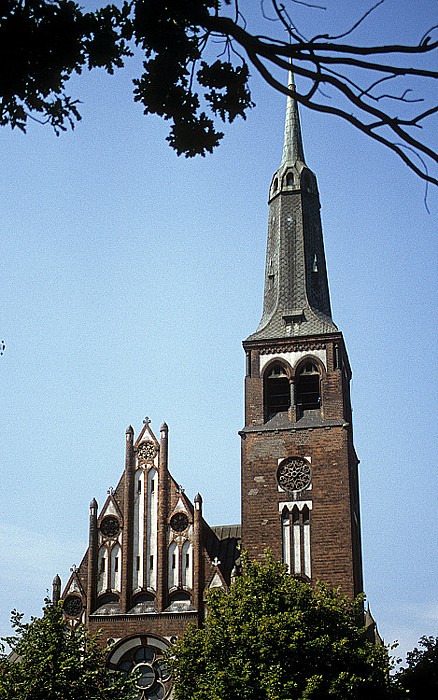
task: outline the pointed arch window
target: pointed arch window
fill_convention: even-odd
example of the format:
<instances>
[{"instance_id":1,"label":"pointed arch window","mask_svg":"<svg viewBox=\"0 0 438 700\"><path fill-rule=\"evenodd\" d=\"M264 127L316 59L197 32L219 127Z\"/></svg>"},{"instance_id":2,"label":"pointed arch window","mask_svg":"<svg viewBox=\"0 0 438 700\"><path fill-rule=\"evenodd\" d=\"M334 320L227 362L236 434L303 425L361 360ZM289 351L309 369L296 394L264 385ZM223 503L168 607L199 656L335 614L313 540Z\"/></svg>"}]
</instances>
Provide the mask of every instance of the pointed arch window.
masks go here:
<instances>
[{"instance_id":1,"label":"pointed arch window","mask_svg":"<svg viewBox=\"0 0 438 700\"><path fill-rule=\"evenodd\" d=\"M297 373L295 390L296 392L296 403L301 412L313 409L319 409L321 404L320 383L320 373L315 362L308 361L302 366Z\"/></svg>"},{"instance_id":2,"label":"pointed arch window","mask_svg":"<svg viewBox=\"0 0 438 700\"><path fill-rule=\"evenodd\" d=\"M110 559L110 563L111 569L109 573L110 575L110 590L118 592L121 590L121 572L119 564L121 557L121 549L119 544L115 544L111 551Z\"/></svg>"},{"instance_id":3,"label":"pointed arch window","mask_svg":"<svg viewBox=\"0 0 438 700\"><path fill-rule=\"evenodd\" d=\"M287 412L290 407L291 403L290 381L284 365L280 362L276 362L268 368L265 378L264 386L265 396L265 410L266 420L270 419L278 413L283 412Z\"/></svg>"},{"instance_id":4,"label":"pointed arch window","mask_svg":"<svg viewBox=\"0 0 438 700\"><path fill-rule=\"evenodd\" d=\"M191 542L187 540L183 545L181 554L182 570L181 572L182 576L182 586L188 589L192 589L193 585L193 570L192 561L193 563L192 547Z\"/></svg>"},{"instance_id":5,"label":"pointed arch window","mask_svg":"<svg viewBox=\"0 0 438 700\"><path fill-rule=\"evenodd\" d=\"M99 551L98 560L98 581L97 588L99 594L108 589L109 587L109 582L108 577L110 573L110 566L108 566L109 552L106 543L100 547Z\"/></svg>"},{"instance_id":6,"label":"pointed arch window","mask_svg":"<svg viewBox=\"0 0 438 700\"><path fill-rule=\"evenodd\" d=\"M172 542L168 550L168 585L169 589L173 589L179 585L179 549L176 543Z\"/></svg>"},{"instance_id":7,"label":"pointed arch window","mask_svg":"<svg viewBox=\"0 0 438 700\"><path fill-rule=\"evenodd\" d=\"M282 534L283 556L283 562L287 567L288 572L291 573L291 554L290 523L290 514L288 508L284 507L282 514Z\"/></svg>"},{"instance_id":8,"label":"pointed arch window","mask_svg":"<svg viewBox=\"0 0 438 700\"><path fill-rule=\"evenodd\" d=\"M283 561L291 574L302 577L306 580L311 579L311 561L310 538L310 510L307 504L299 507L297 503L290 509L286 506L284 507L281 518L282 527Z\"/></svg>"}]
</instances>

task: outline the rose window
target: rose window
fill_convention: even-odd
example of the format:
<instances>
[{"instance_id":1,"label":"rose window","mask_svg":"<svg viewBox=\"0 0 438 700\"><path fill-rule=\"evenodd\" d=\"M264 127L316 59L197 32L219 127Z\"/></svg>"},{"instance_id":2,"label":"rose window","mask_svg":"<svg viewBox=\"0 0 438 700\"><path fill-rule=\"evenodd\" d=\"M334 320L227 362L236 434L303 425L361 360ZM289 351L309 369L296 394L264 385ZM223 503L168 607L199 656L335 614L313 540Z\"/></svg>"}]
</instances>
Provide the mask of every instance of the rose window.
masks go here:
<instances>
[{"instance_id":1,"label":"rose window","mask_svg":"<svg viewBox=\"0 0 438 700\"><path fill-rule=\"evenodd\" d=\"M310 463L305 459L300 457L292 457L283 461L279 466L277 472L277 480L280 487L287 491L299 491L305 489L310 485L311 479Z\"/></svg>"},{"instance_id":2,"label":"rose window","mask_svg":"<svg viewBox=\"0 0 438 700\"><path fill-rule=\"evenodd\" d=\"M157 451L156 446L153 442L149 441L145 441L140 444L137 451L137 457L140 462L149 462L153 461L153 460L156 455Z\"/></svg>"},{"instance_id":3,"label":"rose window","mask_svg":"<svg viewBox=\"0 0 438 700\"><path fill-rule=\"evenodd\" d=\"M139 692L135 700L159 700L168 698L171 690L171 674L166 660L163 655L164 651L161 647L161 643L157 641L160 647L154 645L153 640L149 638L149 644L135 647L128 650L121 656L115 668L127 675L135 674L136 680L136 686ZM114 666L111 662L109 666Z\"/></svg>"},{"instance_id":4,"label":"rose window","mask_svg":"<svg viewBox=\"0 0 438 700\"><path fill-rule=\"evenodd\" d=\"M102 534L107 537L116 537L119 533L120 529L120 525L117 519L113 516L106 516L102 521L100 528Z\"/></svg>"},{"instance_id":5,"label":"rose window","mask_svg":"<svg viewBox=\"0 0 438 700\"><path fill-rule=\"evenodd\" d=\"M188 518L186 514L182 512L177 512L171 517L170 524L172 529L176 532L182 532L188 527L189 523Z\"/></svg>"},{"instance_id":6,"label":"rose window","mask_svg":"<svg viewBox=\"0 0 438 700\"><path fill-rule=\"evenodd\" d=\"M83 607L81 597L74 595L69 595L64 601L63 605L63 609L66 614L70 617L78 617L81 615Z\"/></svg>"}]
</instances>

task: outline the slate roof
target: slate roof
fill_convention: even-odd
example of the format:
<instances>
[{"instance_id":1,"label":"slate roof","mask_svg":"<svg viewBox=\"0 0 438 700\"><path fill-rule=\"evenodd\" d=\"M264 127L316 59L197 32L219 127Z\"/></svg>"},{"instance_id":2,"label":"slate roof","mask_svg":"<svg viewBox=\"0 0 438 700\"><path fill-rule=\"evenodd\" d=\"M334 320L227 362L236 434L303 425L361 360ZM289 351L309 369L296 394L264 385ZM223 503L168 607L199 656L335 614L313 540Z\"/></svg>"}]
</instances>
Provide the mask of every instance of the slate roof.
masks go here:
<instances>
[{"instance_id":1,"label":"slate roof","mask_svg":"<svg viewBox=\"0 0 438 700\"><path fill-rule=\"evenodd\" d=\"M205 547L212 562L216 556L220 563L220 569L227 583L230 584L231 574L233 569L238 563L240 555L241 529L241 525L221 525L223 526L206 527L205 538Z\"/></svg>"},{"instance_id":2,"label":"slate roof","mask_svg":"<svg viewBox=\"0 0 438 700\"><path fill-rule=\"evenodd\" d=\"M274 175L270 192L270 206L265 278L264 302L262 318L256 331L246 340L278 339L288 337L299 337L331 333L338 330L331 317L330 299L319 210L319 200L316 177L305 164L298 107L294 99L288 95L282 163ZM289 87L294 89L293 77L290 77Z\"/></svg>"}]
</instances>

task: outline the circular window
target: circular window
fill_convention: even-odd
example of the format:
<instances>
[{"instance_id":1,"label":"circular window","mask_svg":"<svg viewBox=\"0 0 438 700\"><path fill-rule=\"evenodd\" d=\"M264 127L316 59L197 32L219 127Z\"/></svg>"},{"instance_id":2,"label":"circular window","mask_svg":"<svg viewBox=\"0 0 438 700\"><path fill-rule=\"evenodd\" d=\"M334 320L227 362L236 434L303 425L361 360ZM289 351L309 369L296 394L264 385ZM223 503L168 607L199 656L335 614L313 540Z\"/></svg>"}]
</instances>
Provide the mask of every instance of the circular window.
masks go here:
<instances>
[{"instance_id":1,"label":"circular window","mask_svg":"<svg viewBox=\"0 0 438 700\"><path fill-rule=\"evenodd\" d=\"M277 480L280 487L288 491L299 491L309 487L311 480L311 475L310 464L306 459L299 457L292 457L283 461L279 466L277 472Z\"/></svg>"},{"instance_id":2,"label":"circular window","mask_svg":"<svg viewBox=\"0 0 438 700\"><path fill-rule=\"evenodd\" d=\"M110 666L122 672L126 675L135 674L136 680L136 686L139 692L138 700L157 700L168 698L171 691L171 674L167 663L164 657L164 652L162 643L157 640L157 646L153 645L154 639L148 638L149 645L142 644L127 650L122 656L117 664L112 666L110 658Z\"/></svg>"},{"instance_id":3,"label":"circular window","mask_svg":"<svg viewBox=\"0 0 438 700\"><path fill-rule=\"evenodd\" d=\"M63 609L66 614L71 617L78 617L81 615L83 607L81 597L69 595L64 601L63 605Z\"/></svg>"},{"instance_id":4,"label":"circular window","mask_svg":"<svg viewBox=\"0 0 438 700\"><path fill-rule=\"evenodd\" d=\"M154 457L156 456L157 450L156 446L153 442L149 441L145 441L140 444L137 451L137 455L140 462L148 462L153 461Z\"/></svg>"},{"instance_id":5,"label":"circular window","mask_svg":"<svg viewBox=\"0 0 438 700\"><path fill-rule=\"evenodd\" d=\"M119 534L120 530L120 525L117 519L113 516L106 516L102 521L100 528L102 534L107 537L115 537Z\"/></svg>"},{"instance_id":6,"label":"circular window","mask_svg":"<svg viewBox=\"0 0 438 700\"><path fill-rule=\"evenodd\" d=\"M182 512L178 512L173 515L170 521L171 528L177 532L182 532L187 528L189 523L188 518L186 514Z\"/></svg>"}]
</instances>

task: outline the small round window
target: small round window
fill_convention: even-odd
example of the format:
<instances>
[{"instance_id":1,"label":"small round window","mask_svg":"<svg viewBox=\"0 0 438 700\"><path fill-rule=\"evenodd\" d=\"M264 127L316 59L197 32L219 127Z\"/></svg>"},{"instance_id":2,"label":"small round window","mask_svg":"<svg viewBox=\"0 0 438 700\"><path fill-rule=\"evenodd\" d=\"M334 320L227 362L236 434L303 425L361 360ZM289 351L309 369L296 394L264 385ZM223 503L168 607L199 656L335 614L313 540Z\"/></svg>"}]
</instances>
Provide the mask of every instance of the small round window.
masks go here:
<instances>
[{"instance_id":1,"label":"small round window","mask_svg":"<svg viewBox=\"0 0 438 700\"><path fill-rule=\"evenodd\" d=\"M80 597L75 595L68 595L64 601L63 605L63 609L66 614L70 617L78 617L81 615L83 608L82 601Z\"/></svg>"},{"instance_id":2,"label":"small round window","mask_svg":"<svg viewBox=\"0 0 438 700\"><path fill-rule=\"evenodd\" d=\"M309 462L305 459L300 457L292 457L282 461L277 470L277 480L280 487L287 491L300 491L305 489L310 485L311 479L311 471Z\"/></svg>"},{"instance_id":3,"label":"small round window","mask_svg":"<svg viewBox=\"0 0 438 700\"><path fill-rule=\"evenodd\" d=\"M157 453L157 449L155 445L152 441L143 441L139 446L137 450L137 455L140 462L152 462Z\"/></svg>"},{"instance_id":4,"label":"small round window","mask_svg":"<svg viewBox=\"0 0 438 700\"><path fill-rule=\"evenodd\" d=\"M113 516L106 516L102 521L100 528L102 534L107 537L117 537L120 530L120 526L118 520Z\"/></svg>"},{"instance_id":5,"label":"small round window","mask_svg":"<svg viewBox=\"0 0 438 700\"><path fill-rule=\"evenodd\" d=\"M182 532L188 527L189 523L188 518L186 514L182 512L177 512L171 517L170 524L172 529L176 532Z\"/></svg>"}]
</instances>

